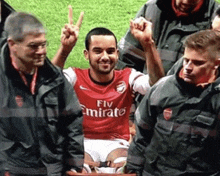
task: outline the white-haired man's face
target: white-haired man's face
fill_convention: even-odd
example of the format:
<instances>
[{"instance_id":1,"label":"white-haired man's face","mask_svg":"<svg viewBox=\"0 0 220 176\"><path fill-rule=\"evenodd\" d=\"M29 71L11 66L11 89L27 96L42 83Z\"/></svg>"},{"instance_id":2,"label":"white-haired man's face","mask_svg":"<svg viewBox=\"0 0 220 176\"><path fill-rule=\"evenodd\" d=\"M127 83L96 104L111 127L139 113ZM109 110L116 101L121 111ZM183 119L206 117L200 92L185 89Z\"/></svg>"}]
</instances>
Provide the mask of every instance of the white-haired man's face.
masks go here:
<instances>
[{"instance_id":1,"label":"white-haired man's face","mask_svg":"<svg viewBox=\"0 0 220 176\"><path fill-rule=\"evenodd\" d=\"M11 39L8 39L9 46L11 55L11 57L13 57L18 67L24 71L29 72L36 68L44 65L44 63L46 56L46 46L47 42L45 36L45 34L35 34L37 35L27 34L29 35L25 36L24 40L20 42L15 41Z\"/></svg>"}]
</instances>

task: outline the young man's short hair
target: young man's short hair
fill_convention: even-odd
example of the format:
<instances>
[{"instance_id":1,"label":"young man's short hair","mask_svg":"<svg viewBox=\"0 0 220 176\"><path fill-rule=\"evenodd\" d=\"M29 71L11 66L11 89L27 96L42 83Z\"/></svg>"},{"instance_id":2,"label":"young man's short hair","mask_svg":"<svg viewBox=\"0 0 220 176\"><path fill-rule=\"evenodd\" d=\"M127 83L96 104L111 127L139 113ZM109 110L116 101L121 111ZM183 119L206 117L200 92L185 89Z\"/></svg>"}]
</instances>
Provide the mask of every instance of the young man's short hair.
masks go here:
<instances>
[{"instance_id":1,"label":"young man's short hair","mask_svg":"<svg viewBox=\"0 0 220 176\"><path fill-rule=\"evenodd\" d=\"M187 37L185 43L184 42L185 47L195 50L198 52L202 53L206 51L209 52L209 56L214 59L218 58L220 55L220 32L214 30L208 29L206 30L202 30L198 32L192 34Z\"/></svg>"},{"instance_id":2,"label":"young man's short hair","mask_svg":"<svg viewBox=\"0 0 220 176\"><path fill-rule=\"evenodd\" d=\"M91 36L96 35L110 35L114 37L115 38L116 46L117 48L117 39L113 32L106 28L102 27L98 27L94 28L88 32L87 36L86 34L85 43L85 47L88 51L89 50L89 46L91 41Z\"/></svg>"}]
</instances>

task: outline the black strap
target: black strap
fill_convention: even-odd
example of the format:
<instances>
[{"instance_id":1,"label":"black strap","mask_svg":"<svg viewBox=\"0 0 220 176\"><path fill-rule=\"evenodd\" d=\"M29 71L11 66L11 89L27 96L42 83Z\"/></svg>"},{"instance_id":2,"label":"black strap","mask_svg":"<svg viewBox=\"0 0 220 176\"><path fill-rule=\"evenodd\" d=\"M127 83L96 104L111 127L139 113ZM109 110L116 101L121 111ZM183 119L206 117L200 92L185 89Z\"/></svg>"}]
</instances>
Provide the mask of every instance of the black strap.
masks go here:
<instances>
[{"instance_id":1,"label":"black strap","mask_svg":"<svg viewBox=\"0 0 220 176\"><path fill-rule=\"evenodd\" d=\"M100 166L98 167L109 167L111 165L111 161L106 161L104 162L100 162Z\"/></svg>"}]
</instances>

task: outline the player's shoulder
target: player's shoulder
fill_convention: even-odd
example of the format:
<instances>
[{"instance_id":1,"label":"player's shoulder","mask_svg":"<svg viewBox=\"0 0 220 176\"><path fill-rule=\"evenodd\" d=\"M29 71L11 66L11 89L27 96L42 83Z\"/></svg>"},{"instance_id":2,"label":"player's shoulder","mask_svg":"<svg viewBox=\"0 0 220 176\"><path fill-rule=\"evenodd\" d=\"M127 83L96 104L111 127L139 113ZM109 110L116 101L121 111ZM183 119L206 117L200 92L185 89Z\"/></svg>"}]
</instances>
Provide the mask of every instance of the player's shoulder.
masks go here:
<instances>
[{"instance_id":1,"label":"player's shoulder","mask_svg":"<svg viewBox=\"0 0 220 176\"><path fill-rule=\"evenodd\" d=\"M155 5L157 1L158 0L149 0L144 4L149 5Z\"/></svg>"},{"instance_id":2,"label":"player's shoulder","mask_svg":"<svg viewBox=\"0 0 220 176\"><path fill-rule=\"evenodd\" d=\"M90 69L85 69L72 67L73 71L78 75L79 74L88 74L88 70Z\"/></svg>"},{"instance_id":3,"label":"player's shoulder","mask_svg":"<svg viewBox=\"0 0 220 176\"><path fill-rule=\"evenodd\" d=\"M131 73L132 69L130 68L126 68L119 70L115 70L115 75L126 75Z\"/></svg>"}]
</instances>

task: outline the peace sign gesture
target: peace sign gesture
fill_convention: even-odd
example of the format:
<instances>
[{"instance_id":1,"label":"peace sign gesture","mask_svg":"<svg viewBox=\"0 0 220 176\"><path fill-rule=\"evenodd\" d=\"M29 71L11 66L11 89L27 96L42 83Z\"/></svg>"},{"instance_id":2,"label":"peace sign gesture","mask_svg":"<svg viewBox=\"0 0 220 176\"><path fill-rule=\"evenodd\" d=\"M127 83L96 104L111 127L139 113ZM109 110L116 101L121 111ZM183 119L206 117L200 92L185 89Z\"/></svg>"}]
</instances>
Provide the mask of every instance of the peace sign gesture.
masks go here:
<instances>
[{"instance_id":1,"label":"peace sign gesture","mask_svg":"<svg viewBox=\"0 0 220 176\"><path fill-rule=\"evenodd\" d=\"M70 25L73 25L73 16L72 7L70 4L68 7L69 11L68 16L68 20ZM81 12L80 16L75 26L78 26L76 27L80 28L82 23L84 12Z\"/></svg>"},{"instance_id":2,"label":"peace sign gesture","mask_svg":"<svg viewBox=\"0 0 220 176\"><path fill-rule=\"evenodd\" d=\"M72 49L75 45L78 38L79 32L79 30L81 26L84 14L84 12L81 12L80 16L76 24L74 26L73 21L73 15L72 10L73 12L71 5L69 5L68 22L68 24L65 24L64 28L62 29L61 36L61 42L64 47L69 50L70 49Z\"/></svg>"}]
</instances>

